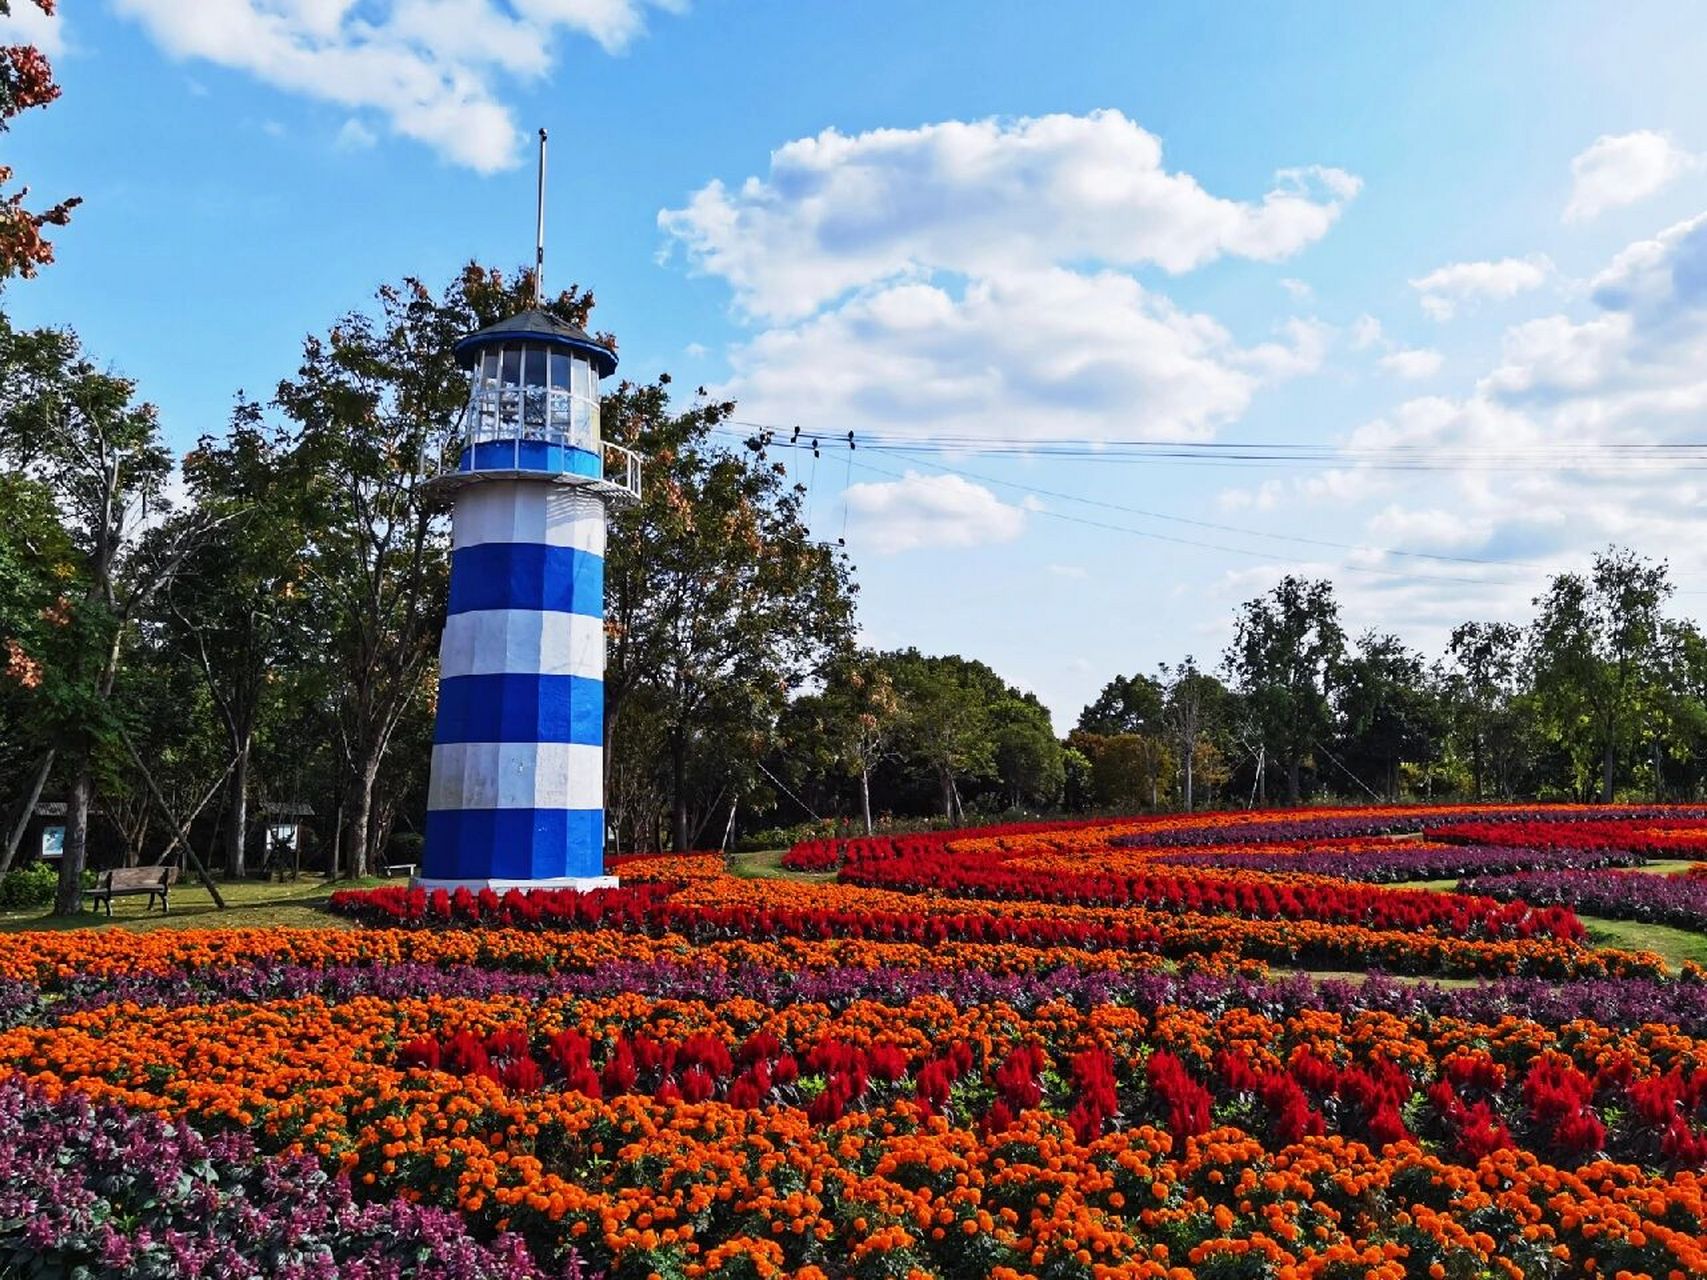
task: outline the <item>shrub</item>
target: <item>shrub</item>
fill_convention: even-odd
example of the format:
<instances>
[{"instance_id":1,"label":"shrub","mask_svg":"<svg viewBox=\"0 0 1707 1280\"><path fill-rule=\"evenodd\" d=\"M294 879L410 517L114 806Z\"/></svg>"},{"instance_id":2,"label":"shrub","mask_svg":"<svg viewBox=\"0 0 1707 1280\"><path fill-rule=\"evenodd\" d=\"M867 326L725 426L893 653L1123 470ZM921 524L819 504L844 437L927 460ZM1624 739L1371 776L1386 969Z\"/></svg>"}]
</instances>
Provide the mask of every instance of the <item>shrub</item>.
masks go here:
<instances>
[{"instance_id":1,"label":"shrub","mask_svg":"<svg viewBox=\"0 0 1707 1280\"><path fill-rule=\"evenodd\" d=\"M13 911L45 907L52 904L58 883L58 868L47 863L37 862L25 867L13 869L0 878L0 910Z\"/></svg>"}]
</instances>

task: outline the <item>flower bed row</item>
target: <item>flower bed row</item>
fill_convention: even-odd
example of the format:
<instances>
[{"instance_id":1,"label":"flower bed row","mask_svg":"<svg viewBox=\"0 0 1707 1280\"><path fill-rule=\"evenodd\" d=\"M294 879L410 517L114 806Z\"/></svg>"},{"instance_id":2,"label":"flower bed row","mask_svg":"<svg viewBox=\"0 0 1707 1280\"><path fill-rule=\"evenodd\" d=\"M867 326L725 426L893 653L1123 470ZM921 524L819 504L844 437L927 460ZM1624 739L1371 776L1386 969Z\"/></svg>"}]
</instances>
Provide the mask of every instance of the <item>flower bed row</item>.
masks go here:
<instances>
[{"instance_id":1,"label":"flower bed row","mask_svg":"<svg viewBox=\"0 0 1707 1280\"><path fill-rule=\"evenodd\" d=\"M1608 918L1666 924L1693 930L1707 929L1707 879L1691 875L1661 875L1636 872L1540 871L1510 875L1479 877L1464 882L1472 891L1495 897L1552 903Z\"/></svg>"},{"instance_id":2,"label":"flower bed row","mask_svg":"<svg viewBox=\"0 0 1707 1280\"><path fill-rule=\"evenodd\" d=\"M1523 848L1500 845L1384 842L1348 850L1314 848L1299 850L1267 848L1225 851L1189 851L1162 854L1170 865L1300 874L1374 883L1388 883L1510 873L1534 870L1574 870L1638 866L1647 862L1646 854L1619 849Z\"/></svg>"},{"instance_id":3,"label":"flower bed row","mask_svg":"<svg viewBox=\"0 0 1707 1280\"><path fill-rule=\"evenodd\" d=\"M1162 871L1133 875L1036 869L976 859L973 855L938 851L910 859L845 865L840 877L844 883L915 893L926 892L995 901L1023 900L1114 907L1135 906L1194 913L1225 913L1248 919L1275 919L1358 925L1378 930L1396 929L1437 932L1460 938L1583 938L1585 932L1569 911L1554 908L1530 910L1522 902L1499 903L1490 898L1416 890L1378 889L1326 879L1311 881L1272 878L1256 872L1186 873Z\"/></svg>"},{"instance_id":4,"label":"flower bed row","mask_svg":"<svg viewBox=\"0 0 1707 1280\"><path fill-rule=\"evenodd\" d=\"M803 885L738 883L699 902L681 895L633 908L626 904L599 908L598 920L636 923L653 936L676 934L698 943L738 939L856 939L935 946L951 942L1135 953L1176 961L1217 955L1310 967L1464 976L1543 975L1558 977L1663 974L1663 961L1649 954L1589 950L1568 937L1537 935L1486 940L1400 927L1385 929L1302 920L1248 919L1172 910L1125 909L1116 913L1036 902L997 904L915 899L907 894L847 888L839 902L859 901L862 894L874 894L872 907L813 907ZM533 894L523 910L503 897L492 910L468 900L442 913L418 890L385 887L334 894L332 908L358 919L388 925L460 924L478 927L583 928L589 912L567 890ZM1576 922L1568 912L1536 913L1516 904L1511 921L1551 920L1554 933L1567 933Z\"/></svg>"},{"instance_id":5,"label":"flower bed row","mask_svg":"<svg viewBox=\"0 0 1707 1280\"><path fill-rule=\"evenodd\" d=\"M1641 820L1595 820L1572 822L1534 820L1503 824L1469 822L1443 827L1434 833L1436 839L1467 844L1495 843L1535 849L1585 851L1616 851L1664 859L1687 858L1707 858L1707 825L1698 818L1665 815L1663 810L1661 816L1646 817Z\"/></svg>"}]
</instances>

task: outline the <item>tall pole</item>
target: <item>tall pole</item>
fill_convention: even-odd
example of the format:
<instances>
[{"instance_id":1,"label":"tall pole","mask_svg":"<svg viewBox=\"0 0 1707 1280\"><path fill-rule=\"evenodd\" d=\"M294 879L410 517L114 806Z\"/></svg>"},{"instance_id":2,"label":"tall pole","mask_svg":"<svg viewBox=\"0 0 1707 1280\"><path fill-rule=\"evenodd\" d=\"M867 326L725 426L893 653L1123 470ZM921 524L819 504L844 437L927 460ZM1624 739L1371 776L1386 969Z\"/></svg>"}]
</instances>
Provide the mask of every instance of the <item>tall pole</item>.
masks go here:
<instances>
[{"instance_id":1,"label":"tall pole","mask_svg":"<svg viewBox=\"0 0 1707 1280\"><path fill-rule=\"evenodd\" d=\"M541 127L538 134L539 142L537 188L536 239L536 255L534 289L534 303L536 307L543 306L544 293L543 288L545 195L547 138L547 130Z\"/></svg>"}]
</instances>

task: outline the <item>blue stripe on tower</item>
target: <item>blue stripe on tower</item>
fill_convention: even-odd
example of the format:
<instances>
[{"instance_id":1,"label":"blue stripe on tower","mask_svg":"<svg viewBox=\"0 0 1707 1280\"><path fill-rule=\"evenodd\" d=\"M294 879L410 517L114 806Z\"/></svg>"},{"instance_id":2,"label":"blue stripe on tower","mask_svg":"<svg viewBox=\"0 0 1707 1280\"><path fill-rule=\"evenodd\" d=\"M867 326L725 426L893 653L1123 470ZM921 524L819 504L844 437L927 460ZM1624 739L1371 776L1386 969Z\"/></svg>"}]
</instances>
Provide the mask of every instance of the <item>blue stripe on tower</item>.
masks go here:
<instances>
[{"instance_id":1,"label":"blue stripe on tower","mask_svg":"<svg viewBox=\"0 0 1707 1280\"><path fill-rule=\"evenodd\" d=\"M452 677L440 681L434 743L485 742L563 743L603 745L603 682L575 676L543 675L533 672L509 672Z\"/></svg>"},{"instance_id":2,"label":"blue stripe on tower","mask_svg":"<svg viewBox=\"0 0 1707 1280\"><path fill-rule=\"evenodd\" d=\"M452 554L448 613L452 614L489 609L550 610L602 617L604 557L572 548L534 543L485 543L457 548Z\"/></svg>"},{"instance_id":3,"label":"blue stripe on tower","mask_svg":"<svg viewBox=\"0 0 1707 1280\"><path fill-rule=\"evenodd\" d=\"M426 862L423 870L428 879L485 879L520 880L603 875L603 809L456 809L429 811L425 820Z\"/></svg>"}]
</instances>

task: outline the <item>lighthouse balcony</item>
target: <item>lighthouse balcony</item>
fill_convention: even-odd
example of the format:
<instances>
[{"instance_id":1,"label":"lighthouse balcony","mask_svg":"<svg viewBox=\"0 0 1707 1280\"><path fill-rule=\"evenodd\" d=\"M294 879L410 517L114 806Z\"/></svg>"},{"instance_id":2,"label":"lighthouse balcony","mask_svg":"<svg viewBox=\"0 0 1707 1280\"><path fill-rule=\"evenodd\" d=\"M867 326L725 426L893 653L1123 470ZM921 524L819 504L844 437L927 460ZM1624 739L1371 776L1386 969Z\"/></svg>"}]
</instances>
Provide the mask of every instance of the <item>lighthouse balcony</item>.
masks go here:
<instances>
[{"instance_id":1,"label":"lighthouse balcony","mask_svg":"<svg viewBox=\"0 0 1707 1280\"><path fill-rule=\"evenodd\" d=\"M490 438L471 436L452 443L426 490L437 503L449 504L460 490L472 484L502 480L536 480L580 488L597 494L612 505L627 506L640 501L643 462L635 451L596 439L579 439L545 433L532 437L521 434Z\"/></svg>"}]
</instances>

